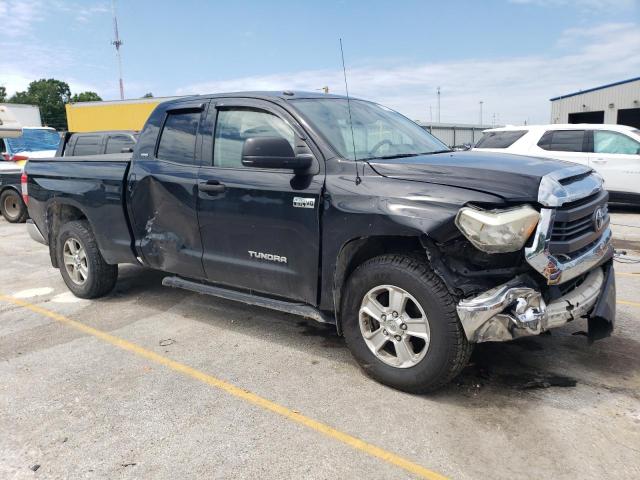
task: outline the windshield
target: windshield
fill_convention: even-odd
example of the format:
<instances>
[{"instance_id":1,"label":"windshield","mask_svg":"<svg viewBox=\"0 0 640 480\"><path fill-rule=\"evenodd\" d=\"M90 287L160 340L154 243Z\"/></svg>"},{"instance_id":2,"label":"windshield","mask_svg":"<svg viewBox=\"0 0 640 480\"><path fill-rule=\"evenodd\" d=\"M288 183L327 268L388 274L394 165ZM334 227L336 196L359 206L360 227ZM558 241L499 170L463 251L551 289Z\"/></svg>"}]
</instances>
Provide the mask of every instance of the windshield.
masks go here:
<instances>
[{"instance_id":1,"label":"windshield","mask_svg":"<svg viewBox=\"0 0 640 480\"><path fill-rule=\"evenodd\" d=\"M14 138L7 138L5 141L9 148L9 152L13 154L21 152L32 152L46 150L57 150L60 140L60 136L55 130L49 129L40 129L24 128L22 136Z\"/></svg>"},{"instance_id":2,"label":"windshield","mask_svg":"<svg viewBox=\"0 0 640 480\"><path fill-rule=\"evenodd\" d=\"M296 99L291 101L307 120L319 131L339 154L345 158L359 160L378 158L392 158L449 151L448 147L413 122L394 111L373 103L360 100L351 100L351 119L353 126L353 137L352 137L347 99L328 98L326 99Z\"/></svg>"}]
</instances>

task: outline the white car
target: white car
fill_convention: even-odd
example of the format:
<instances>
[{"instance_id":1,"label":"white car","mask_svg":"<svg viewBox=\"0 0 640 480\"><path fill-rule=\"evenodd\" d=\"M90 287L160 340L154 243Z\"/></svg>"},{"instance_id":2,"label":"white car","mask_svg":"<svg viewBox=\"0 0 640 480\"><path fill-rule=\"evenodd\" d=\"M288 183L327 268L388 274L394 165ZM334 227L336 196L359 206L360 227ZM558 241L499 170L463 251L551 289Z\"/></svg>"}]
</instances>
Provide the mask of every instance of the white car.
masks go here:
<instances>
[{"instance_id":1,"label":"white car","mask_svg":"<svg viewBox=\"0 0 640 480\"><path fill-rule=\"evenodd\" d=\"M544 125L510 126L485 130L482 137L472 150L498 152L560 159L589 166L598 172L603 177L612 202L640 205L640 130L622 125L594 124L552 124Z\"/></svg>"}]
</instances>

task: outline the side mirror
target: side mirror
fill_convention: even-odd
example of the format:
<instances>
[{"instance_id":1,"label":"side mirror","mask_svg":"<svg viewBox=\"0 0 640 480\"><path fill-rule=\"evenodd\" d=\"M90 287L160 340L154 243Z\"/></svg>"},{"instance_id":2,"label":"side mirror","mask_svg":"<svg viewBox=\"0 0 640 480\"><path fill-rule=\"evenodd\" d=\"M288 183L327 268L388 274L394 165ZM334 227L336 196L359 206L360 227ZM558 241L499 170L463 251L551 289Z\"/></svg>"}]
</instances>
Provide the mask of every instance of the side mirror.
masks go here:
<instances>
[{"instance_id":1,"label":"side mirror","mask_svg":"<svg viewBox=\"0 0 640 480\"><path fill-rule=\"evenodd\" d=\"M133 151L133 147L125 147L121 149L120 153L132 153Z\"/></svg>"},{"instance_id":2,"label":"side mirror","mask_svg":"<svg viewBox=\"0 0 640 480\"><path fill-rule=\"evenodd\" d=\"M312 165L313 157L309 155L302 155L296 156L289 142L284 137L252 137L245 140L242 151L242 164L247 167L285 169L290 169L298 172L306 170Z\"/></svg>"}]
</instances>

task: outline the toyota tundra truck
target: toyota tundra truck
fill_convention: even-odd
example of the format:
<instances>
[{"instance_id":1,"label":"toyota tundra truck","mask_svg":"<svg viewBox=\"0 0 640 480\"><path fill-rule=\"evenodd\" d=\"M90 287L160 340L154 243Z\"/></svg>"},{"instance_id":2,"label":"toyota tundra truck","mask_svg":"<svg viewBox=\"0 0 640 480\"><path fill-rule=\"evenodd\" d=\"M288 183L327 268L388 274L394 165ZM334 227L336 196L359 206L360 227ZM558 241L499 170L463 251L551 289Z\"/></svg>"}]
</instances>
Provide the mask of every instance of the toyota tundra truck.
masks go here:
<instances>
[{"instance_id":1,"label":"toyota tundra truck","mask_svg":"<svg viewBox=\"0 0 640 480\"><path fill-rule=\"evenodd\" d=\"M27 228L34 239L48 246L52 265L59 269L66 285L79 298L97 298L108 294L117 282L118 264L131 263L170 273L162 280L163 285L283 311L334 325L363 370L376 380L407 392L429 392L449 382L467 363L474 343L501 342L542 333L570 322L585 322L590 342L611 335L615 314L615 286L606 191L601 177L588 167L554 160L480 152L454 152L406 117L375 103L339 96L285 91L194 96L161 103L151 114L132 153L28 160L21 184L31 219Z\"/></svg>"}]
</instances>

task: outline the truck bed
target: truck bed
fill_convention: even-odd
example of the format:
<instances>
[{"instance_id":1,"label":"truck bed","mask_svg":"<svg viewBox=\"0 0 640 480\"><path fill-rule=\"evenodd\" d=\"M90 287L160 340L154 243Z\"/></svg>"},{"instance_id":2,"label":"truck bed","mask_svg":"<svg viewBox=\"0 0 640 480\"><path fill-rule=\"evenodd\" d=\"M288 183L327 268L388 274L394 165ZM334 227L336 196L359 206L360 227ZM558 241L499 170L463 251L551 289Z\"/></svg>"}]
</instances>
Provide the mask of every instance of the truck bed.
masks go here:
<instances>
[{"instance_id":1,"label":"truck bed","mask_svg":"<svg viewBox=\"0 0 640 480\"><path fill-rule=\"evenodd\" d=\"M48 212L56 208L66 208L72 216L79 213L89 221L106 263L136 263L135 255L133 251L128 216L125 203L125 182L130 164L131 154L110 154L93 156L61 157L29 160L25 168L28 177L29 209L32 218L45 239L49 240L49 229ZM63 202L65 207L59 207Z\"/></svg>"}]
</instances>

